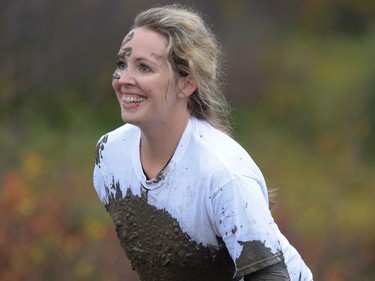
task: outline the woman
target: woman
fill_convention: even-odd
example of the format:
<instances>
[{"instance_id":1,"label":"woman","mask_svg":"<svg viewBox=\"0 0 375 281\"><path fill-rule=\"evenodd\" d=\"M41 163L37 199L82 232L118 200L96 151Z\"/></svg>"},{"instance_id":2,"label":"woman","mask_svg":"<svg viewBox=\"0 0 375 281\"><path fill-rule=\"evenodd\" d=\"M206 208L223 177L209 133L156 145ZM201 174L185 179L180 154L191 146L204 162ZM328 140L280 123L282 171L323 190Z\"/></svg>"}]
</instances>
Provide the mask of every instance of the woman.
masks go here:
<instances>
[{"instance_id":1,"label":"woman","mask_svg":"<svg viewBox=\"0 0 375 281\"><path fill-rule=\"evenodd\" d=\"M312 280L312 275L297 252L280 232L269 211L267 189L261 172L246 151L227 134L226 103L221 93L220 82L219 47L213 35L199 14L191 9L177 5L150 8L136 16L134 25L124 39L117 57L117 68L113 75L113 86L121 108L121 117L126 124L102 137L97 146L94 185L98 195L113 219L120 242L141 280L216 280Z\"/></svg>"}]
</instances>

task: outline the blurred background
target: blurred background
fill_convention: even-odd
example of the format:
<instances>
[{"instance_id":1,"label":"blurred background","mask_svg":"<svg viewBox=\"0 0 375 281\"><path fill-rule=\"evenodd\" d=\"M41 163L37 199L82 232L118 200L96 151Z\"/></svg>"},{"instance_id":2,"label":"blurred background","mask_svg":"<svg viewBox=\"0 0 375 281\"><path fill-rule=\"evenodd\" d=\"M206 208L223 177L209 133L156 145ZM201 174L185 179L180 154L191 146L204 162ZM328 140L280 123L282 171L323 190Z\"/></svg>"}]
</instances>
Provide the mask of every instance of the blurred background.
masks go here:
<instances>
[{"instance_id":1,"label":"blurred background","mask_svg":"<svg viewBox=\"0 0 375 281\"><path fill-rule=\"evenodd\" d=\"M277 188L277 207L272 211L281 230L296 247L312 270L316 280L330 281L351 280L375 280L375 172L375 1L367 0L278 0L260 1L238 0L200 0L179 2L192 5L206 15L223 48L226 70L226 95L233 108L234 136L248 151L263 171L270 188ZM118 242L112 221L99 201L92 185L95 145L100 136L122 124L119 108L111 87L111 76L115 67L115 55L136 13L157 3L166 3L170 1L38 0L1 0L0 25L0 280L119 280L134 281L138 280Z\"/></svg>"}]
</instances>

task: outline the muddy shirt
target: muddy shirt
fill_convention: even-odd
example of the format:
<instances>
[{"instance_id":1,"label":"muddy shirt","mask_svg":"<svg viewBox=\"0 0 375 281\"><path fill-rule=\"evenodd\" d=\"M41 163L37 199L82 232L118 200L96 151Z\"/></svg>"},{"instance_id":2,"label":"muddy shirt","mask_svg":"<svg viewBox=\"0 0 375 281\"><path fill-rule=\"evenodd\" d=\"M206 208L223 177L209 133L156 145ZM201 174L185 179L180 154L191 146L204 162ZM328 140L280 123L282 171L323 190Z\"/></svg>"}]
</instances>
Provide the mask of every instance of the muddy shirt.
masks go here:
<instances>
[{"instance_id":1,"label":"muddy shirt","mask_svg":"<svg viewBox=\"0 0 375 281\"><path fill-rule=\"evenodd\" d=\"M120 242L133 266L140 276L141 280L216 280L239 280L244 276L280 262L284 260L291 280L312 280L312 275L297 252L288 242L278 229L269 210L266 184L260 171L246 151L230 137L215 129L206 122L191 118L182 136L174 155L162 173L148 181L142 170L139 152L141 133L137 127L127 124L102 137L98 143L94 173L94 186L100 198L114 221Z\"/></svg>"}]
</instances>

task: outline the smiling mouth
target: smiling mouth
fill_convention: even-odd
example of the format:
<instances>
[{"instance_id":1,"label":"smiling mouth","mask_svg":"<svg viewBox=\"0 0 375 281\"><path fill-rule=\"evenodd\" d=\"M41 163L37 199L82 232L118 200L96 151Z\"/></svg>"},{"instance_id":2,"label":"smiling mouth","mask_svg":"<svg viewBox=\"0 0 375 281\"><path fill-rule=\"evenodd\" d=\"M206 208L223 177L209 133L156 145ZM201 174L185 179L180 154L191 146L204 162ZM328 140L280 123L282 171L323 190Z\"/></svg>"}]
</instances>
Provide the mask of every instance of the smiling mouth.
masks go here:
<instances>
[{"instance_id":1,"label":"smiling mouth","mask_svg":"<svg viewBox=\"0 0 375 281\"><path fill-rule=\"evenodd\" d=\"M125 96L123 98L122 96L122 101L126 103L140 103L147 99L143 97L126 96Z\"/></svg>"}]
</instances>

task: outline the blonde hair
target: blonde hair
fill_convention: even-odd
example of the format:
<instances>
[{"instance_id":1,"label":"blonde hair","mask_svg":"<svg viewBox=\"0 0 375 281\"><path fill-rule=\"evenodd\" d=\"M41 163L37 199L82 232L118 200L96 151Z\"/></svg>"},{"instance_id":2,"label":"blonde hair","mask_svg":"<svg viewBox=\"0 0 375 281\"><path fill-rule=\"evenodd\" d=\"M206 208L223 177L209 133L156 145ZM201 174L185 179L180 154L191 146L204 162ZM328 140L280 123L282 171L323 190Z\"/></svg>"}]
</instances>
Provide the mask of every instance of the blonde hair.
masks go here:
<instances>
[{"instance_id":1,"label":"blonde hair","mask_svg":"<svg viewBox=\"0 0 375 281\"><path fill-rule=\"evenodd\" d=\"M231 128L229 120L230 107L222 92L222 82L221 49L214 35L199 13L190 7L182 6L178 4L174 4L150 8L150 9L140 12L136 17L132 29L138 27L144 27L163 35L168 39L167 56L168 61L174 72L181 76L185 76L189 75L194 78L197 84L197 89L191 96L188 106L191 114L199 119L205 120L215 127L227 133L231 133Z\"/></svg>"}]
</instances>

